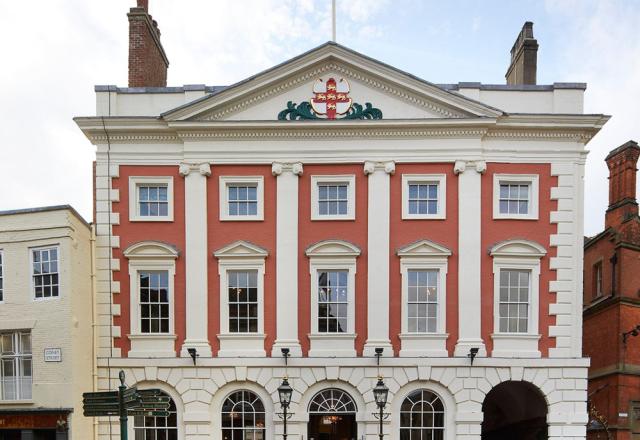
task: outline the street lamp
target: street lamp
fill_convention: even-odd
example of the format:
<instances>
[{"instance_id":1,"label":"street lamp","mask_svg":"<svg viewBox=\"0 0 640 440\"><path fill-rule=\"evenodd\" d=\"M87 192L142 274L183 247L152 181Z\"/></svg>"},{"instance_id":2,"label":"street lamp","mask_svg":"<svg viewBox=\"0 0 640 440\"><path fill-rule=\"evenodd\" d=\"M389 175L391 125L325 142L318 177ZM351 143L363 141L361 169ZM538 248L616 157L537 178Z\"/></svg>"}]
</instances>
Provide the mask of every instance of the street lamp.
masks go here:
<instances>
[{"instance_id":1,"label":"street lamp","mask_svg":"<svg viewBox=\"0 0 640 440\"><path fill-rule=\"evenodd\" d=\"M382 376L378 376L378 381L376 385L373 390L374 398L379 410L379 414L374 414L379 420L379 439L383 440L384 436L383 431L383 420L386 418L384 413L384 409L386 405L388 396L389 388L383 383Z\"/></svg>"},{"instance_id":2,"label":"street lamp","mask_svg":"<svg viewBox=\"0 0 640 440\"><path fill-rule=\"evenodd\" d=\"M287 418L292 414L287 414L287 410L289 407L291 402L291 398L293 390L291 386L289 385L287 377L285 376L282 383L278 388L280 403L283 413L278 415L283 419L283 439L287 439Z\"/></svg>"}]
</instances>

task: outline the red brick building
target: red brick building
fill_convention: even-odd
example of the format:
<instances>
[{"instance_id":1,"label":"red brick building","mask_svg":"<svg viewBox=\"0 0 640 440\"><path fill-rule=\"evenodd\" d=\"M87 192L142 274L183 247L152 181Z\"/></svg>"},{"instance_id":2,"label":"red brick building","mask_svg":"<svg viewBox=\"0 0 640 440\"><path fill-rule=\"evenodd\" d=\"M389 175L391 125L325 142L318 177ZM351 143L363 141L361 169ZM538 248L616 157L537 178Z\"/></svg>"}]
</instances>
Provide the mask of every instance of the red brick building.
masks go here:
<instances>
[{"instance_id":1,"label":"red brick building","mask_svg":"<svg viewBox=\"0 0 640 440\"><path fill-rule=\"evenodd\" d=\"M584 263L584 354L591 357L591 367L589 373L589 389L592 424L590 426L588 438L607 438L606 432L594 422L600 415L612 439L640 439L640 338L635 338L640 332L640 220L636 195L636 166L640 153L640 148L636 142L630 141L610 152L606 160L610 172L609 183L609 205L606 214L604 231L585 242Z\"/></svg>"}]
</instances>

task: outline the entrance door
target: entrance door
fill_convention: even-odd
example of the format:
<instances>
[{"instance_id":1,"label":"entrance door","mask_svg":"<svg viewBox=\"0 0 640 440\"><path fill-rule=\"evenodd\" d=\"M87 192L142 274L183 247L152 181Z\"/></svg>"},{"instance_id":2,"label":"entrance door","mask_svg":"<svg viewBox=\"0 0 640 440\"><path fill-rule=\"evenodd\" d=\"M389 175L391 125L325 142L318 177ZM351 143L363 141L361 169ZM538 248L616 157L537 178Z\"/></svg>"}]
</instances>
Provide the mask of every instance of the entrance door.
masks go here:
<instances>
[{"instance_id":1,"label":"entrance door","mask_svg":"<svg viewBox=\"0 0 640 440\"><path fill-rule=\"evenodd\" d=\"M340 414L333 413L329 414L311 414L309 419L308 430L308 440L356 440L357 436L357 430L355 414Z\"/></svg>"},{"instance_id":2,"label":"entrance door","mask_svg":"<svg viewBox=\"0 0 640 440\"><path fill-rule=\"evenodd\" d=\"M319 392L314 396L309 405L308 440L357 440L357 429L356 418L357 408L351 396L344 391L336 388L330 388Z\"/></svg>"}]
</instances>

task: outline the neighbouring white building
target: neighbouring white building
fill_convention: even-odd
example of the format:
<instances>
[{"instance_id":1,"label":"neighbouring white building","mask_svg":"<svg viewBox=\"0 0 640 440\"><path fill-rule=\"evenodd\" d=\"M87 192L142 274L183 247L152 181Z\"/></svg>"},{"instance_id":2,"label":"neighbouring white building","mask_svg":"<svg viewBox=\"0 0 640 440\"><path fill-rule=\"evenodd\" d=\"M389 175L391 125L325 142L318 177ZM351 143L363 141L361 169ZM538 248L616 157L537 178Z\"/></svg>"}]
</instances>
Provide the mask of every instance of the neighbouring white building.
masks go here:
<instances>
[{"instance_id":1,"label":"neighbouring white building","mask_svg":"<svg viewBox=\"0 0 640 440\"><path fill-rule=\"evenodd\" d=\"M162 388L173 400L170 417L136 417L129 429L136 439L273 439L283 434L278 388L286 375L293 389L288 430L290 440L377 439L379 427L373 390L380 377L389 390L383 431L390 439L585 439L588 361L581 352L583 175L587 144L609 117L583 113L584 84L535 85L535 42L528 22L514 45L507 85L433 84L337 44L330 42L229 87L190 86L166 87L167 59L144 0L130 12L130 87L97 86L97 115L76 118L77 124L97 150L95 184L98 390L114 389L119 369L126 371L130 386ZM108 419L99 419L98 438L104 440L117 431ZM282 349L292 354L286 367ZM382 348L379 368L374 353Z\"/></svg>"},{"instance_id":2,"label":"neighbouring white building","mask_svg":"<svg viewBox=\"0 0 640 440\"><path fill-rule=\"evenodd\" d=\"M91 226L69 205L0 212L0 440L41 440L88 439L93 435L93 421L81 416L81 393L93 389L92 269Z\"/></svg>"}]
</instances>

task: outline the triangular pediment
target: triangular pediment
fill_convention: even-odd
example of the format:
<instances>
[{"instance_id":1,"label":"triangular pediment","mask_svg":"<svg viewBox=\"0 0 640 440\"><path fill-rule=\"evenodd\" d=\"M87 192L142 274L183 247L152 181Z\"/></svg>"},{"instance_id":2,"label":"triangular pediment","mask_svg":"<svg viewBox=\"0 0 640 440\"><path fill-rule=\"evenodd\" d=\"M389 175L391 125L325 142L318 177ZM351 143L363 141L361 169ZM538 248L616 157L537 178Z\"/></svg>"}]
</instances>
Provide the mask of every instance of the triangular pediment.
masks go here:
<instances>
[{"instance_id":1,"label":"triangular pediment","mask_svg":"<svg viewBox=\"0 0 640 440\"><path fill-rule=\"evenodd\" d=\"M339 90L348 90L344 99L349 99L365 108L367 103L382 113L382 119L396 120L445 118L451 119L487 117L495 118L504 112L442 88L335 43L327 43L317 48L229 87L163 114L163 118L168 121L262 121L277 120L280 112L286 108L289 102L297 106L303 103L310 103L315 98L314 87L325 87L331 78L340 83ZM346 104L338 104L339 108L344 109Z\"/></svg>"},{"instance_id":2,"label":"triangular pediment","mask_svg":"<svg viewBox=\"0 0 640 440\"><path fill-rule=\"evenodd\" d=\"M410 244L401 248L397 251L397 255L401 257L448 257L453 253L447 248L434 242L425 239Z\"/></svg>"},{"instance_id":3,"label":"triangular pediment","mask_svg":"<svg viewBox=\"0 0 640 440\"><path fill-rule=\"evenodd\" d=\"M228 245L214 252L214 256L218 258L264 258L268 256L268 251L260 246L241 240L239 240Z\"/></svg>"}]
</instances>

